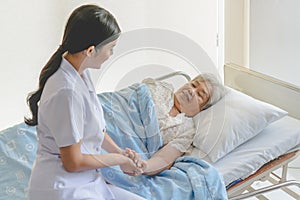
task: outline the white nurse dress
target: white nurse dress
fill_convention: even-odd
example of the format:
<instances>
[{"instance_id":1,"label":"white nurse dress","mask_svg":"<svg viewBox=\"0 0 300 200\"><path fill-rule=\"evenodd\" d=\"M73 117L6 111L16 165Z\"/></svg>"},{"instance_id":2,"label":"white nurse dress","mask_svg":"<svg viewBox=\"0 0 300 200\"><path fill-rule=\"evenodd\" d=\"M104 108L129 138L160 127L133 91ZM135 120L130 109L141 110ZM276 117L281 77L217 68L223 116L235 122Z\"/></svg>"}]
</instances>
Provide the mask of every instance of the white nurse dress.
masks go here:
<instances>
[{"instance_id":1,"label":"white nurse dress","mask_svg":"<svg viewBox=\"0 0 300 200\"><path fill-rule=\"evenodd\" d=\"M88 70L85 70L81 76L68 61L63 58L60 68L49 78L46 84L39 103L37 133L38 137L38 145L37 154L30 179L29 190L28 196L30 200L59 200L96 199L100 200L105 199L115 199L114 189L117 188L106 183L98 170L88 170L80 172L67 172L64 168L61 161L59 148L77 143L82 140L81 151L84 154L100 154L102 141L104 137L105 125L102 108L97 98ZM130 193L131 197L139 199L137 195ZM123 192L121 188L116 189Z\"/></svg>"}]
</instances>

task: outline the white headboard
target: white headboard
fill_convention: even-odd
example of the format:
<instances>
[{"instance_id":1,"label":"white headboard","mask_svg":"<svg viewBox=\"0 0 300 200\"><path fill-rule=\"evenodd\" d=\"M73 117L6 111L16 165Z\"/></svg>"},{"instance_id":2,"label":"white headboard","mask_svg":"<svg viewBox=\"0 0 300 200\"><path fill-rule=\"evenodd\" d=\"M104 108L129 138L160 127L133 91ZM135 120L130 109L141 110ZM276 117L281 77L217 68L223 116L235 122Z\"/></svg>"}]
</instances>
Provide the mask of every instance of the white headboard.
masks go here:
<instances>
[{"instance_id":1,"label":"white headboard","mask_svg":"<svg viewBox=\"0 0 300 200\"><path fill-rule=\"evenodd\" d=\"M279 107L289 112L289 115L295 118L300 119L300 88L296 86L279 80L274 78L251 70L234 64L225 64L224 69L224 75L225 85L238 90L257 99L264 101Z\"/></svg>"}]
</instances>

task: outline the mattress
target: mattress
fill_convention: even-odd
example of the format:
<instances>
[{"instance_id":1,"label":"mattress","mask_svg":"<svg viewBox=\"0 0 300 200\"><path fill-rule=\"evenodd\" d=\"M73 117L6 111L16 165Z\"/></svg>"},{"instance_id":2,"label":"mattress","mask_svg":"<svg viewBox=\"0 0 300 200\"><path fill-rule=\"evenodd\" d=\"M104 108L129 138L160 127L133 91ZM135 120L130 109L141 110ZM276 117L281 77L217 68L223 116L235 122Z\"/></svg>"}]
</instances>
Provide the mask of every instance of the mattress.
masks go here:
<instances>
[{"instance_id":1,"label":"mattress","mask_svg":"<svg viewBox=\"0 0 300 200\"><path fill-rule=\"evenodd\" d=\"M286 153L292 150L300 149L300 120L287 116L281 119L276 121L272 123L256 136L250 140L241 145L218 161L213 164L224 178L225 186L237 180L246 178L257 171L261 167L266 163L276 158L281 155Z\"/></svg>"}]
</instances>

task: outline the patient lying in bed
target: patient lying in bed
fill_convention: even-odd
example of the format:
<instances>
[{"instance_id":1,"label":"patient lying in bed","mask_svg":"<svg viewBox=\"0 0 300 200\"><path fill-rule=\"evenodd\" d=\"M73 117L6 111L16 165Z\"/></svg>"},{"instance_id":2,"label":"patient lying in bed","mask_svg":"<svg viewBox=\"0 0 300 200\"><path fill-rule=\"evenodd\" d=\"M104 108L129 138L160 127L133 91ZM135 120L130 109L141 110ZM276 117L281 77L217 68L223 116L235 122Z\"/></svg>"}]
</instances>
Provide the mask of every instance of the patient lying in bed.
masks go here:
<instances>
[{"instance_id":1,"label":"patient lying in bed","mask_svg":"<svg viewBox=\"0 0 300 200\"><path fill-rule=\"evenodd\" d=\"M194 123L191 117L195 116L199 112L209 107L215 103L225 95L225 87L219 83L215 76L211 74L200 74L192 80L181 87L174 94L174 89L172 85L168 83L155 81L154 79L147 79L143 81L150 89L153 101L155 105L155 109L163 142L163 147L150 158L149 160L145 161L145 165L144 174L149 175L154 175L166 169L170 168L174 161L185 153L188 152L191 147L195 133L195 128Z\"/></svg>"},{"instance_id":2,"label":"patient lying in bed","mask_svg":"<svg viewBox=\"0 0 300 200\"><path fill-rule=\"evenodd\" d=\"M180 157L190 148L193 137L193 124L190 117L213 104L221 98L224 94L224 88L220 85L221 93L215 95L216 90L213 82L209 82L202 78L194 80L184 86L175 93L172 87L166 83L158 82L150 79L146 80L142 83L137 83L119 91L97 94L102 105L107 128L107 132L111 137L120 147L125 149L127 147L136 151L146 163L145 168L145 175L132 177L125 174L116 167L101 168L101 172L106 181L145 197L152 199L227 199L226 189L222 178L218 172L213 166L202 160L194 157L188 156ZM190 109L191 104L195 109ZM194 98L198 100L192 103ZM162 96L158 95L159 90ZM156 174L156 176L146 176Z\"/></svg>"}]
</instances>

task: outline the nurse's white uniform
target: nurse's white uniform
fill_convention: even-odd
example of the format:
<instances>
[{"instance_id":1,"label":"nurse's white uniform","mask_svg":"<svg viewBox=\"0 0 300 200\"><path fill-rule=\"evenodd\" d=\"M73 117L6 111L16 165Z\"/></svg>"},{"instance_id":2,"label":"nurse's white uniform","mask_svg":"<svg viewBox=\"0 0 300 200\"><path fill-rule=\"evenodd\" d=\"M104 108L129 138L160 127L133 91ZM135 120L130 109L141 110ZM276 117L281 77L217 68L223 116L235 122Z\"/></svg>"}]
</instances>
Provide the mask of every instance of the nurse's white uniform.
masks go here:
<instances>
[{"instance_id":1,"label":"nurse's white uniform","mask_svg":"<svg viewBox=\"0 0 300 200\"><path fill-rule=\"evenodd\" d=\"M37 132L38 136L38 143L37 156L33 168L30 180L28 196L30 200L54 200L101 199L144 199L134 194L106 183L98 170L88 170L80 172L68 172L64 169L61 161L59 148L77 143L82 140L81 151L84 154L100 154L102 141L104 137L105 125L102 108L97 99L94 87L90 78L89 71L85 70L81 76L79 74L68 61L63 58L60 68L48 79L42 94L41 99L39 104Z\"/></svg>"}]
</instances>

